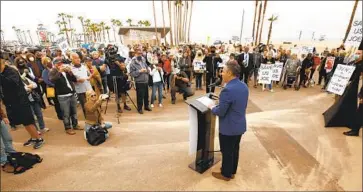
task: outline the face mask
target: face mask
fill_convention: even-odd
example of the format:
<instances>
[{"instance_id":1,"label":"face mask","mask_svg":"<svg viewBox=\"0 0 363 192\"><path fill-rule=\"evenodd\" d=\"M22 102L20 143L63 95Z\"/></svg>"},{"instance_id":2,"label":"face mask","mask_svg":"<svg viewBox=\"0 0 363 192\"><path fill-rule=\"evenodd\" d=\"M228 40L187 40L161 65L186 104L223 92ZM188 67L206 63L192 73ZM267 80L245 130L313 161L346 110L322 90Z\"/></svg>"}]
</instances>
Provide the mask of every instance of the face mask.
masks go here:
<instances>
[{"instance_id":1,"label":"face mask","mask_svg":"<svg viewBox=\"0 0 363 192\"><path fill-rule=\"evenodd\" d=\"M25 63L23 62L17 64L22 67L25 66Z\"/></svg>"},{"instance_id":2,"label":"face mask","mask_svg":"<svg viewBox=\"0 0 363 192\"><path fill-rule=\"evenodd\" d=\"M203 54L198 54L199 57L203 56L201 55Z\"/></svg>"},{"instance_id":3,"label":"face mask","mask_svg":"<svg viewBox=\"0 0 363 192\"><path fill-rule=\"evenodd\" d=\"M140 61L142 60L142 56L137 56L137 60Z\"/></svg>"},{"instance_id":4,"label":"face mask","mask_svg":"<svg viewBox=\"0 0 363 192\"><path fill-rule=\"evenodd\" d=\"M355 54L354 56L354 60L358 60L360 56L361 55Z\"/></svg>"},{"instance_id":5,"label":"face mask","mask_svg":"<svg viewBox=\"0 0 363 192\"><path fill-rule=\"evenodd\" d=\"M211 53L215 53L217 51L213 50L212 49Z\"/></svg>"},{"instance_id":6,"label":"face mask","mask_svg":"<svg viewBox=\"0 0 363 192\"><path fill-rule=\"evenodd\" d=\"M32 62L35 60L33 59L35 58L31 57L28 59Z\"/></svg>"}]
</instances>

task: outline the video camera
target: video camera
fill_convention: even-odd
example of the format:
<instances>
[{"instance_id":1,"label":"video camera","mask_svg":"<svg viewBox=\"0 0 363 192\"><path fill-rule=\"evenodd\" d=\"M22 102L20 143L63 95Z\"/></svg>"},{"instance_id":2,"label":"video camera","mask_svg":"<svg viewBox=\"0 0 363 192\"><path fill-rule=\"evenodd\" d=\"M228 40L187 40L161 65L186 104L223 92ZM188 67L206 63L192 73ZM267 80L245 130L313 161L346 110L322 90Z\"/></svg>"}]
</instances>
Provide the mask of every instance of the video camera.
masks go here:
<instances>
[{"instance_id":1,"label":"video camera","mask_svg":"<svg viewBox=\"0 0 363 192\"><path fill-rule=\"evenodd\" d=\"M106 49L105 50L105 55L107 59L111 62L115 62L118 57L118 47L115 45L108 45Z\"/></svg>"}]
</instances>

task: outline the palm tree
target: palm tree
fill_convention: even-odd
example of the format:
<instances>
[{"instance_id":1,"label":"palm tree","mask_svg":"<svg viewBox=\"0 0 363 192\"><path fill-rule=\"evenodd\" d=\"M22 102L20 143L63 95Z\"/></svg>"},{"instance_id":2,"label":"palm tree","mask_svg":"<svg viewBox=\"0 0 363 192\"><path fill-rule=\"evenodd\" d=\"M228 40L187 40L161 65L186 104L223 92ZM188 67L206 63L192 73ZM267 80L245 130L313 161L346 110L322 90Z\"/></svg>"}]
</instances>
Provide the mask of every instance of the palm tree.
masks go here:
<instances>
[{"instance_id":1,"label":"palm tree","mask_svg":"<svg viewBox=\"0 0 363 192\"><path fill-rule=\"evenodd\" d=\"M164 43L166 43L166 31L165 24L164 9L164 2L165 1L161 0L162 10L163 25L164 40Z\"/></svg>"},{"instance_id":2,"label":"palm tree","mask_svg":"<svg viewBox=\"0 0 363 192\"><path fill-rule=\"evenodd\" d=\"M91 36L91 31L90 33L89 27L91 23L91 20L89 19L87 19L83 22L85 23L85 27L87 32L86 31L87 42L93 41L92 40L90 36Z\"/></svg>"},{"instance_id":3,"label":"palm tree","mask_svg":"<svg viewBox=\"0 0 363 192\"><path fill-rule=\"evenodd\" d=\"M174 43L173 42L173 37L172 30L173 32L172 27L172 23L171 8L171 4L170 0L168 0L168 7L169 19L170 31L169 35L170 33L170 42L172 47Z\"/></svg>"},{"instance_id":4,"label":"palm tree","mask_svg":"<svg viewBox=\"0 0 363 192\"><path fill-rule=\"evenodd\" d=\"M132 26L132 19L130 18L128 18L126 22L127 23L130 25L128 26Z\"/></svg>"},{"instance_id":5,"label":"palm tree","mask_svg":"<svg viewBox=\"0 0 363 192\"><path fill-rule=\"evenodd\" d=\"M114 40L116 43L116 30L117 22L120 20L115 19L111 19L112 26L114 33Z\"/></svg>"},{"instance_id":6,"label":"palm tree","mask_svg":"<svg viewBox=\"0 0 363 192\"><path fill-rule=\"evenodd\" d=\"M61 26L61 21L57 20L55 23L56 25L57 23L60 33L62 29ZM39 26L39 25L38 24L38 26Z\"/></svg>"},{"instance_id":7,"label":"palm tree","mask_svg":"<svg viewBox=\"0 0 363 192\"><path fill-rule=\"evenodd\" d=\"M103 41L106 41L105 30L105 24L106 26L105 22L101 21L103 22L100 22L99 26L100 24L100 30L102 31L103 37Z\"/></svg>"},{"instance_id":8,"label":"palm tree","mask_svg":"<svg viewBox=\"0 0 363 192\"><path fill-rule=\"evenodd\" d=\"M189 19L188 34L188 42L190 42L190 30L192 17L193 5L193 0L191 0L190 4L191 2L190 15Z\"/></svg>"},{"instance_id":9,"label":"palm tree","mask_svg":"<svg viewBox=\"0 0 363 192\"><path fill-rule=\"evenodd\" d=\"M255 11L253 23L252 39L252 44L254 41L255 27L257 12L258 4L258 0L255 0Z\"/></svg>"},{"instance_id":10,"label":"palm tree","mask_svg":"<svg viewBox=\"0 0 363 192\"><path fill-rule=\"evenodd\" d=\"M270 20L270 25L268 34L267 43L266 45L269 45L270 40L272 31L272 26L274 21L275 22L278 18L278 16L276 16L272 15L271 18L268 19L269 22Z\"/></svg>"},{"instance_id":11,"label":"palm tree","mask_svg":"<svg viewBox=\"0 0 363 192\"><path fill-rule=\"evenodd\" d=\"M262 21L259 34L258 42L261 42L262 31L264 24L263 26L264 22L265 14L267 6L267 0L265 0L264 3L263 13L262 17Z\"/></svg>"},{"instance_id":12,"label":"palm tree","mask_svg":"<svg viewBox=\"0 0 363 192\"><path fill-rule=\"evenodd\" d=\"M188 14L189 6L189 1L185 1L186 5L184 8L184 14L183 18L184 17L183 23L182 27L183 25L182 31L183 29L183 41L186 42L187 38L186 39L187 32L186 34L187 29L188 17L187 18Z\"/></svg>"},{"instance_id":13,"label":"palm tree","mask_svg":"<svg viewBox=\"0 0 363 192\"><path fill-rule=\"evenodd\" d=\"M108 26L105 26L104 29L106 30L108 39L108 42L110 42L110 37L109 30L112 29Z\"/></svg>"},{"instance_id":14,"label":"palm tree","mask_svg":"<svg viewBox=\"0 0 363 192\"><path fill-rule=\"evenodd\" d=\"M358 4L359 0L355 0L355 4L354 4L352 12L349 23L347 27L347 28L343 41L343 45L346 41L348 36L351 29L351 28L355 14Z\"/></svg>"},{"instance_id":15,"label":"palm tree","mask_svg":"<svg viewBox=\"0 0 363 192\"><path fill-rule=\"evenodd\" d=\"M82 27L83 34L84 38L84 42L86 42L86 34L85 33L87 32L85 32L84 17L80 16L78 16L79 21L80 20Z\"/></svg>"},{"instance_id":16,"label":"palm tree","mask_svg":"<svg viewBox=\"0 0 363 192\"><path fill-rule=\"evenodd\" d=\"M62 19L61 25L62 24L64 28L64 30L62 29L61 31L65 32L68 44L70 45L70 42L68 33L67 26L66 27L67 22L65 20L66 14L64 13L59 13L58 16L59 17Z\"/></svg>"},{"instance_id":17,"label":"palm tree","mask_svg":"<svg viewBox=\"0 0 363 192\"><path fill-rule=\"evenodd\" d=\"M143 23L145 27L147 27L151 26L151 25L150 21L146 20L144 20Z\"/></svg>"},{"instance_id":18,"label":"palm tree","mask_svg":"<svg viewBox=\"0 0 363 192\"><path fill-rule=\"evenodd\" d=\"M257 26L256 30L255 43L256 47L258 44L258 35L260 23L261 14L262 8L262 3L261 1L259 8L259 13Z\"/></svg>"},{"instance_id":19,"label":"palm tree","mask_svg":"<svg viewBox=\"0 0 363 192\"><path fill-rule=\"evenodd\" d=\"M20 42L19 36L18 35L17 30L15 26L12 26L12 28L16 34L18 41Z\"/></svg>"},{"instance_id":20,"label":"palm tree","mask_svg":"<svg viewBox=\"0 0 363 192\"><path fill-rule=\"evenodd\" d=\"M142 27L144 23L144 21L143 20L139 20L137 24L138 24L139 27Z\"/></svg>"},{"instance_id":21,"label":"palm tree","mask_svg":"<svg viewBox=\"0 0 363 192\"><path fill-rule=\"evenodd\" d=\"M154 19L154 23L155 31L156 41L157 45L159 45L159 41L158 37L157 28L156 16L155 5L155 1L153 0L152 3L153 3L153 7Z\"/></svg>"},{"instance_id":22,"label":"palm tree","mask_svg":"<svg viewBox=\"0 0 363 192\"><path fill-rule=\"evenodd\" d=\"M67 30L70 32L71 36L71 44L69 45L73 46L73 38L74 30L71 29L73 29L71 23L71 19L74 17L71 15L66 15L67 20L68 18L69 29L71 30Z\"/></svg>"},{"instance_id":23,"label":"palm tree","mask_svg":"<svg viewBox=\"0 0 363 192\"><path fill-rule=\"evenodd\" d=\"M95 43L97 40L97 36L96 31L97 33L98 28L97 24L93 23L91 24L90 24L89 28L93 35L93 39Z\"/></svg>"},{"instance_id":24,"label":"palm tree","mask_svg":"<svg viewBox=\"0 0 363 192\"><path fill-rule=\"evenodd\" d=\"M177 21L177 3L175 3L177 2L173 3L173 7L174 19L174 34L175 44L178 45L178 41L177 36L178 36Z\"/></svg>"},{"instance_id":25,"label":"palm tree","mask_svg":"<svg viewBox=\"0 0 363 192\"><path fill-rule=\"evenodd\" d=\"M27 34L28 33L32 46L34 44L30 33L30 30L27 30Z\"/></svg>"}]
</instances>

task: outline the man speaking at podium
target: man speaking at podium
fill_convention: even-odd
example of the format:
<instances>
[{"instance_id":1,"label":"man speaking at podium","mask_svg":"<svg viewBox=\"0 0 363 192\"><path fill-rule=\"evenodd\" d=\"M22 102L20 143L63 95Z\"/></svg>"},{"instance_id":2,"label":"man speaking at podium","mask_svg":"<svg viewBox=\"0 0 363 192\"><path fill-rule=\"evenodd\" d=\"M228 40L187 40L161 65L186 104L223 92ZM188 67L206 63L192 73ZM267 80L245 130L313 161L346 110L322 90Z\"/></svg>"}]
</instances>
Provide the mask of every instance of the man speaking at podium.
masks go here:
<instances>
[{"instance_id":1,"label":"man speaking at podium","mask_svg":"<svg viewBox=\"0 0 363 192\"><path fill-rule=\"evenodd\" d=\"M239 157L239 147L242 134L244 134L246 130L246 110L249 92L246 84L240 81L237 76L239 75L241 70L239 65L234 61L229 61L223 69L222 75L223 81L226 85L220 93L219 104L209 106L213 114L219 117L219 134L220 148L222 155L222 162L221 173L217 173L213 172L212 174L215 178L227 181L234 178L237 169Z\"/></svg>"}]
</instances>

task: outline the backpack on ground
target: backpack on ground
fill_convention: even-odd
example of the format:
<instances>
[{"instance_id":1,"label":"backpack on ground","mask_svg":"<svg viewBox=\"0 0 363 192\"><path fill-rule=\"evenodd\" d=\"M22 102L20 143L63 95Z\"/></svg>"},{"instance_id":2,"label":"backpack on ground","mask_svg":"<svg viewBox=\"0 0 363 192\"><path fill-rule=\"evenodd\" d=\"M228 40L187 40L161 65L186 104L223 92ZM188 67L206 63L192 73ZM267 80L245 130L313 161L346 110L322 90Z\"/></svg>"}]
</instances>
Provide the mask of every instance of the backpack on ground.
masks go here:
<instances>
[{"instance_id":1,"label":"backpack on ground","mask_svg":"<svg viewBox=\"0 0 363 192\"><path fill-rule=\"evenodd\" d=\"M24 172L30 169L34 167L32 166L38 163L41 163L43 159L38 155L24 152L16 152L14 153L9 153L9 155L7 157L8 161L10 164L10 165L14 167L14 174L19 174ZM22 167L22 169L18 170L19 167Z\"/></svg>"},{"instance_id":2,"label":"backpack on ground","mask_svg":"<svg viewBox=\"0 0 363 192\"><path fill-rule=\"evenodd\" d=\"M93 146L96 146L105 142L106 138L106 134L109 132L104 128L103 128L99 125L95 125L91 127L90 127L88 131L86 133L86 138L88 143Z\"/></svg>"}]
</instances>

